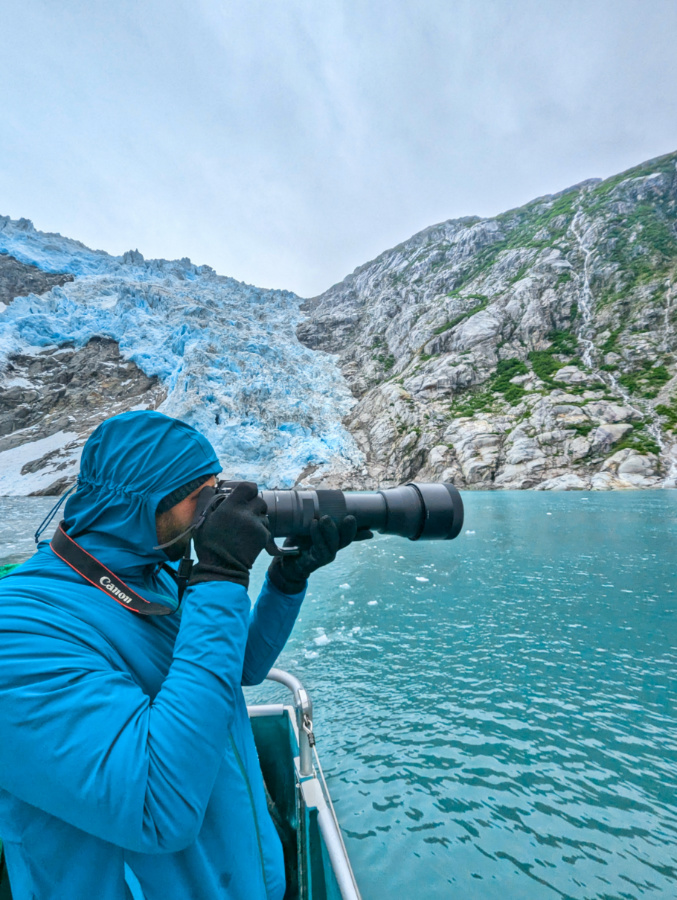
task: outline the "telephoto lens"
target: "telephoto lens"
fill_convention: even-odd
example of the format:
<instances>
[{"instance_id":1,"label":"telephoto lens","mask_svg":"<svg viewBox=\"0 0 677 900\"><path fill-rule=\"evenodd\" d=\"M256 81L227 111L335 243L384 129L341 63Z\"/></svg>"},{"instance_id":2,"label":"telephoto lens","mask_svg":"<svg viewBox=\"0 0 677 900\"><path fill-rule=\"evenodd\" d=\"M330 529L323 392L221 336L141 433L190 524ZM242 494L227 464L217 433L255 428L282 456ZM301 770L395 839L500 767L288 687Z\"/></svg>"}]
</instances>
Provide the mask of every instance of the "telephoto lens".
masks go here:
<instances>
[{"instance_id":1,"label":"telephoto lens","mask_svg":"<svg viewBox=\"0 0 677 900\"><path fill-rule=\"evenodd\" d=\"M349 492L338 490L262 490L261 495L267 505L269 522L273 537L284 537L309 534L311 521L327 514L338 523L347 515L355 516L358 530L368 529L389 535L396 535L413 540L451 540L459 534L463 524L463 503L458 490L450 483L410 483L396 488L375 491ZM232 488L237 482L226 482L223 486Z\"/></svg>"}]
</instances>

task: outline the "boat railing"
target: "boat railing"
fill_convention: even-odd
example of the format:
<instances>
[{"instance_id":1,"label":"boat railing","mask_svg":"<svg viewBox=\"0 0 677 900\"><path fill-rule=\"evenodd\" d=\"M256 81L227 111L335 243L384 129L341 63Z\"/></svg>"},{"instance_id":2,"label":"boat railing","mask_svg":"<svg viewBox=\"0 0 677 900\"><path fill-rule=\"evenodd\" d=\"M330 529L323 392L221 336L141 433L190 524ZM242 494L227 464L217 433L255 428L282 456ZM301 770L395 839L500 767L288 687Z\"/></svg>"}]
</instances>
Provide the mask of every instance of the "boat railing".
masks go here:
<instances>
[{"instance_id":1,"label":"boat railing","mask_svg":"<svg viewBox=\"0 0 677 900\"><path fill-rule=\"evenodd\" d=\"M299 774L301 782L301 788L309 804L316 807L318 811L318 823L343 900L361 900L360 895L352 869L326 782L315 746L312 717L312 701L299 679L287 672L273 667L268 674L267 679L287 687L292 693L298 733L299 755Z\"/></svg>"},{"instance_id":2,"label":"boat railing","mask_svg":"<svg viewBox=\"0 0 677 900\"><path fill-rule=\"evenodd\" d=\"M298 678L283 670L272 667L268 674L267 679L286 686L293 693L294 706L297 722L299 749L299 765L301 778L313 775L313 766L312 749L314 745L312 718L312 702L307 692Z\"/></svg>"}]
</instances>

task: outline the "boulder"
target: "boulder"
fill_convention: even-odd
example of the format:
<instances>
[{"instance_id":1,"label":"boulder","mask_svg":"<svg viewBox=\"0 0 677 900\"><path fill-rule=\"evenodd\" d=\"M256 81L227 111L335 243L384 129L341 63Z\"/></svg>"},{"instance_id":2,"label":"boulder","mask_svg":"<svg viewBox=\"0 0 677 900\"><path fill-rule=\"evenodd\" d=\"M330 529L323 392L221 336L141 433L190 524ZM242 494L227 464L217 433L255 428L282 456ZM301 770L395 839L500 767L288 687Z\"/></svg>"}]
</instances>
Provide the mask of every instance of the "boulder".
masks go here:
<instances>
[{"instance_id":1,"label":"boulder","mask_svg":"<svg viewBox=\"0 0 677 900\"><path fill-rule=\"evenodd\" d=\"M483 311L469 318L458 327L455 332L454 349L462 351L470 349L481 343L495 340L500 330L500 322L493 314Z\"/></svg>"},{"instance_id":2,"label":"boulder","mask_svg":"<svg viewBox=\"0 0 677 900\"><path fill-rule=\"evenodd\" d=\"M574 461L583 459L589 455L593 444L586 438L580 435L568 443L567 448L570 458Z\"/></svg>"},{"instance_id":3,"label":"boulder","mask_svg":"<svg viewBox=\"0 0 677 900\"><path fill-rule=\"evenodd\" d=\"M591 478L591 489L594 491L605 491L622 489L627 488L627 485L621 482L609 472L597 472Z\"/></svg>"},{"instance_id":4,"label":"boulder","mask_svg":"<svg viewBox=\"0 0 677 900\"><path fill-rule=\"evenodd\" d=\"M587 415L596 422L603 424L617 423L631 421L636 421L642 418L639 412L628 407L619 405L605 400L601 400L587 403L584 409Z\"/></svg>"},{"instance_id":5,"label":"boulder","mask_svg":"<svg viewBox=\"0 0 677 900\"><path fill-rule=\"evenodd\" d=\"M535 487L535 490L544 491L559 491L590 490L590 480L582 477L574 473L568 473L563 475L545 480Z\"/></svg>"},{"instance_id":6,"label":"boulder","mask_svg":"<svg viewBox=\"0 0 677 900\"><path fill-rule=\"evenodd\" d=\"M627 448L616 452L605 460L601 467L601 472L606 472L617 473L619 465L629 457L634 455L635 451Z\"/></svg>"},{"instance_id":7,"label":"boulder","mask_svg":"<svg viewBox=\"0 0 677 900\"><path fill-rule=\"evenodd\" d=\"M649 488L658 486L660 480L656 475L658 468L659 462L656 456L652 454L644 455L633 449L626 448L610 456L603 464L599 475L611 480L612 488L617 489Z\"/></svg>"},{"instance_id":8,"label":"boulder","mask_svg":"<svg viewBox=\"0 0 677 900\"><path fill-rule=\"evenodd\" d=\"M554 375L554 379L559 382L570 385L576 385L594 383L600 383L601 379L596 375L584 371L578 367L573 365L566 366L558 370Z\"/></svg>"},{"instance_id":9,"label":"boulder","mask_svg":"<svg viewBox=\"0 0 677 900\"><path fill-rule=\"evenodd\" d=\"M590 425L590 420L581 407L573 404L566 404L558 403L551 407L553 415L555 416L560 427L565 428L578 425Z\"/></svg>"},{"instance_id":10,"label":"boulder","mask_svg":"<svg viewBox=\"0 0 677 900\"><path fill-rule=\"evenodd\" d=\"M593 449L597 452L604 453L612 446L617 443L625 437L633 430L633 426L626 423L620 424L609 424L598 427L592 434L592 441Z\"/></svg>"},{"instance_id":11,"label":"boulder","mask_svg":"<svg viewBox=\"0 0 677 900\"><path fill-rule=\"evenodd\" d=\"M631 455L628 456L619 464L617 469L619 476L638 475L646 477L650 477L656 474L658 463L657 457L653 454L641 455L637 453L631 452Z\"/></svg>"},{"instance_id":12,"label":"boulder","mask_svg":"<svg viewBox=\"0 0 677 900\"><path fill-rule=\"evenodd\" d=\"M508 465L515 465L538 459L544 458L544 454L535 438L530 438L521 433L514 437L508 447L505 459Z\"/></svg>"}]
</instances>

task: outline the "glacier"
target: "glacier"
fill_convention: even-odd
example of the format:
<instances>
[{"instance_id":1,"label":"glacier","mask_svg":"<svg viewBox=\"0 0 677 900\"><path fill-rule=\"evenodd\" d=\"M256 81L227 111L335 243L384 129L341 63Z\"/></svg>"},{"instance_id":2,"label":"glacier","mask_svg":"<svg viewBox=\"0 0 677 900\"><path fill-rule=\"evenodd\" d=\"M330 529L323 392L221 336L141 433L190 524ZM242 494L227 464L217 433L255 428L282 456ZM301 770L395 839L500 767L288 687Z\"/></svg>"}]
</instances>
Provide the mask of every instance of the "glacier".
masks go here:
<instances>
[{"instance_id":1,"label":"glacier","mask_svg":"<svg viewBox=\"0 0 677 900\"><path fill-rule=\"evenodd\" d=\"M159 409L196 427L211 441L229 478L254 480L263 487L290 488L308 467L335 474L362 466L363 456L341 420L356 402L343 378L334 355L304 347L296 337L302 299L289 291L261 289L218 274L209 266L196 266L189 260L147 260L136 250L117 256L90 249L78 241L36 230L30 220L0 217L0 252L47 272L73 274L74 280L43 294L18 297L0 313L0 370L12 354L33 354L66 344L80 349L94 336L116 340L122 356L136 364L147 376L158 376L168 392Z\"/></svg>"}]
</instances>

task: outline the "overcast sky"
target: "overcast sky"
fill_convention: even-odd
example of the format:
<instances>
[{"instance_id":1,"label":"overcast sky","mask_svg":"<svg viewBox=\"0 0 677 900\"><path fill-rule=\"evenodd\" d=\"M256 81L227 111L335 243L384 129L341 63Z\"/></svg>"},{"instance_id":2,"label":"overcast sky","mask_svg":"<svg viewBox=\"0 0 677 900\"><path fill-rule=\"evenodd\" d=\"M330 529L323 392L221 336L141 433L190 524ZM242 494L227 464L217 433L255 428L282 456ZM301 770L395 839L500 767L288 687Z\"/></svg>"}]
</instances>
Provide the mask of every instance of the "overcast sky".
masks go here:
<instances>
[{"instance_id":1,"label":"overcast sky","mask_svg":"<svg viewBox=\"0 0 677 900\"><path fill-rule=\"evenodd\" d=\"M492 215L591 177L611 175L642 161L677 149L677 1L669 0L132 0L0 0L0 214L31 218L40 230L56 231L115 254L137 247L146 257L189 257L222 273L260 286L287 288L307 297L320 293L364 262L430 224L465 215Z\"/></svg>"}]
</instances>

